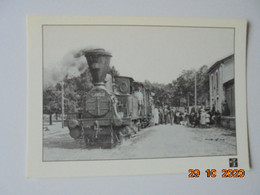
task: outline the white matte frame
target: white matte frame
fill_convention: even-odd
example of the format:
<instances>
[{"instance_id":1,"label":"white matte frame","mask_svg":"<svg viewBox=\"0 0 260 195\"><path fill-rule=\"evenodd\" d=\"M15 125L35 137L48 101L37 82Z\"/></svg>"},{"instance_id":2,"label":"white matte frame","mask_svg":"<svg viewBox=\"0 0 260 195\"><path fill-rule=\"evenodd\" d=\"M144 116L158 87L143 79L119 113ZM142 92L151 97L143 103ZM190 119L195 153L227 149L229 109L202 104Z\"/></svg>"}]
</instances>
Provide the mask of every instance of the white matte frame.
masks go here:
<instances>
[{"instance_id":1,"label":"white matte frame","mask_svg":"<svg viewBox=\"0 0 260 195\"><path fill-rule=\"evenodd\" d=\"M184 173L191 169L197 169L204 170L213 168L217 170L229 169L229 158L238 158L238 167L235 168L249 170L247 118L246 73L246 40L247 20L212 19L198 18L166 18L144 17L103 17L71 16L28 16L28 114L28 143L27 156L28 160L27 167L27 177L55 177L100 176L125 175ZM237 149L237 156L222 156L200 157L177 158L149 159L117 160L89 161L43 162L42 155L42 144L43 140L42 135L42 73L43 69L42 60L42 25L54 25L56 24L69 25L125 25L156 26L201 27L218 27L235 28L235 83L236 127Z\"/></svg>"}]
</instances>

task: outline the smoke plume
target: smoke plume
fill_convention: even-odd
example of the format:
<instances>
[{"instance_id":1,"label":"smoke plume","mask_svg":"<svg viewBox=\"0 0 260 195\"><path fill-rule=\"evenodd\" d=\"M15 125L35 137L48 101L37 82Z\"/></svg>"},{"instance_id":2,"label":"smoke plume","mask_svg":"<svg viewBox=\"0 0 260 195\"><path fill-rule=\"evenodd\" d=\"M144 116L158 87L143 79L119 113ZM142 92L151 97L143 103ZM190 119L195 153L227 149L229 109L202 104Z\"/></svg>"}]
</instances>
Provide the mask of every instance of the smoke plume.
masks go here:
<instances>
[{"instance_id":1,"label":"smoke plume","mask_svg":"<svg viewBox=\"0 0 260 195\"><path fill-rule=\"evenodd\" d=\"M45 87L50 86L62 81L65 77L67 78L71 78L79 76L81 73L85 72L88 67L87 61L84 55L83 55L85 50L86 52L87 48L82 50L74 51L68 53L62 58L60 62L55 65L51 68L47 67L44 68L44 85Z\"/></svg>"}]
</instances>

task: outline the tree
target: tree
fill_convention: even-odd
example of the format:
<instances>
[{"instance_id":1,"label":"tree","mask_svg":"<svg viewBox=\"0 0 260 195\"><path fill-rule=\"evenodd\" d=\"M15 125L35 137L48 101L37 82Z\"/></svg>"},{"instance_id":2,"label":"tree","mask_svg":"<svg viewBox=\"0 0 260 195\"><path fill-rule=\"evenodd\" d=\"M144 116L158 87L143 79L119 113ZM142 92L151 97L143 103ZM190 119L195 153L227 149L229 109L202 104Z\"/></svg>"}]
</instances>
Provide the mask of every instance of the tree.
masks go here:
<instances>
[{"instance_id":1,"label":"tree","mask_svg":"<svg viewBox=\"0 0 260 195\"><path fill-rule=\"evenodd\" d=\"M116 70L114 66L112 66L109 71L109 72L111 75L112 76L119 76L119 72Z\"/></svg>"},{"instance_id":2,"label":"tree","mask_svg":"<svg viewBox=\"0 0 260 195\"><path fill-rule=\"evenodd\" d=\"M48 88L43 91L43 113L45 114L49 114L49 124L52 125L52 115L55 113L59 113L61 110L61 93L54 88L56 87L49 86Z\"/></svg>"},{"instance_id":3,"label":"tree","mask_svg":"<svg viewBox=\"0 0 260 195\"><path fill-rule=\"evenodd\" d=\"M64 89L64 107L65 113L69 113L78 112L83 106L83 102L85 94L93 87L91 74L88 68L86 68L79 76L69 77L67 74L64 79L63 77ZM52 114L60 114L61 112L61 91L62 89L61 82L54 84L47 87L43 90L43 113L45 114L49 114L50 120L50 124L52 124ZM119 72L114 68L116 67L113 67L109 69L109 73L114 76L119 75Z\"/></svg>"},{"instance_id":4,"label":"tree","mask_svg":"<svg viewBox=\"0 0 260 195\"><path fill-rule=\"evenodd\" d=\"M161 104L165 104L175 106L187 106L194 105L195 101L194 93L195 89L195 71L191 69L192 70L183 70L179 77L168 84L152 83L148 81L144 82L145 87L149 89L154 93L155 93L154 98L155 102L157 102ZM197 76L197 98L199 104L204 104L208 100L209 94L209 84L207 72L208 68L205 64L196 72Z\"/></svg>"},{"instance_id":5,"label":"tree","mask_svg":"<svg viewBox=\"0 0 260 195\"><path fill-rule=\"evenodd\" d=\"M194 72L191 70L183 70L182 72L176 80L172 82L172 84L175 88L175 92L174 96L175 102L178 106L181 106L181 99L184 99L186 104L189 105L190 105L191 102L194 101Z\"/></svg>"},{"instance_id":6,"label":"tree","mask_svg":"<svg viewBox=\"0 0 260 195\"><path fill-rule=\"evenodd\" d=\"M205 65L203 65L197 72L197 89L198 103L201 104L205 105L206 102L209 98L209 77L207 73L208 69L209 68Z\"/></svg>"},{"instance_id":7,"label":"tree","mask_svg":"<svg viewBox=\"0 0 260 195\"><path fill-rule=\"evenodd\" d=\"M170 83L166 84L156 83L152 83L147 80L143 83L145 87L154 93L154 102L159 106L165 105L178 106L185 106L194 105L195 72L194 70L183 70L179 77ZM67 76L63 79L64 85L65 107L65 113L78 112L83 106L84 102L83 102L85 94L93 87L91 73L87 67L79 76L75 76L71 78ZM58 83L54 86L50 86L43 90L43 112L50 115L50 125L52 122L52 117L51 119L53 113L61 113L61 83ZM209 97L209 79L207 74L208 68L205 64L204 66L200 67L198 71L196 71L197 77L197 96L198 104L205 104ZM113 76L118 76L120 72L118 72L113 65L109 70L109 73Z\"/></svg>"}]
</instances>

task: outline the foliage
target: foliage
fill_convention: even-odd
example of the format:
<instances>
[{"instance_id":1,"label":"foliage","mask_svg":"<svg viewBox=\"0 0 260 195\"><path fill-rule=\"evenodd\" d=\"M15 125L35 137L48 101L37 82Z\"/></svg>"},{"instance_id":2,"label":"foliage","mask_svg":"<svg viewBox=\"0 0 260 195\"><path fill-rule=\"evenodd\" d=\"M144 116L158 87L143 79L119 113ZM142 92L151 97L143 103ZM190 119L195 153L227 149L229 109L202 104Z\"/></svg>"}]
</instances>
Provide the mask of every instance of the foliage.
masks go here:
<instances>
[{"instance_id":1,"label":"foliage","mask_svg":"<svg viewBox=\"0 0 260 195\"><path fill-rule=\"evenodd\" d=\"M85 94L93 87L91 74L88 68L85 71L78 76L70 78L69 79L68 75L63 79L64 87L64 107L65 113L77 112L84 105L82 105L84 97ZM62 81L57 83L56 82L55 86L49 86L44 89L43 94L43 112L44 114L48 114L61 113L62 87ZM110 67L109 73L113 76L119 75L119 72L114 68L116 67L112 67L111 69Z\"/></svg>"},{"instance_id":2,"label":"foliage","mask_svg":"<svg viewBox=\"0 0 260 195\"><path fill-rule=\"evenodd\" d=\"M114 66L113 65L111 69L110 67L109 74L111 74L111 76L119 76L119 72L116 70Z\"/></svg>"},{"instance_id":3,"label":"foliage","mask_svg":"<svg viewBox=\"0 0 260 195\"><path fill-rule=\"evenodd\" d=\"M197 88L198 100L198 104L205 104L205 100L206 102L209 98L209 77L207 73L208 69L209 68L205 65L204 64L197 72Z\"/></svg>"},{"instance_id":4,"label":"foliage","mask_svg":"<svg viewBox=\"0 0 260 195\"><path fill-rule=\"evenodd\" d=\"M43 95L43 112L44 114L48 114L59 113L61 110L61 91L57 90L56 89L55 87L51 86L50 86L45 89L44 88Z\"/></svg>"},{"instance_id":5,"label":"foliage","mask_svg":"<svg viewBox=\"0 0 260 195\"><path fill-rule=\"evenodd\" d=\"M147 80L143 83L145 87L154 93L154 101L156 105L186 106L190 105L190 106L194 105L195 77L195 70L183 70L177 79L167 84L156 83L152 83ZM78 76L70 78L67 76L63 79L64 85L65 113L76 112L82 107L83 100L84 96L93 86L92 81L92 77L88 68ZM43 110L44 114L61 113L61 95L62 87L60 82L54 86L50 86L43 90ZM207 73L208 67L204 65L196 71L197 85L197 105L205 104L209 97L209 81ZM109 72L113 77L119 75L119 72L113 66Z\"/></svg>"},{"instance_id":6,"label":"foliage","mask_svg":"<svg viewBox=\"0 0 260 195\"><path fill-rule=\"evenodd\" d=\"M151 83L151 82L145 80L144 85L155 94L154 97L155 103L159 105L163 105L164 104L174 106L189 106L194 105L195 101L194 99L195 93L195 71L197 75L196 77L197 83L197 105L205 104L209 97L209 81L207 73L208 67L204 64L198 71L192 70L183 70L177 79L168 84Z\"/></svg>"}]
</instances>

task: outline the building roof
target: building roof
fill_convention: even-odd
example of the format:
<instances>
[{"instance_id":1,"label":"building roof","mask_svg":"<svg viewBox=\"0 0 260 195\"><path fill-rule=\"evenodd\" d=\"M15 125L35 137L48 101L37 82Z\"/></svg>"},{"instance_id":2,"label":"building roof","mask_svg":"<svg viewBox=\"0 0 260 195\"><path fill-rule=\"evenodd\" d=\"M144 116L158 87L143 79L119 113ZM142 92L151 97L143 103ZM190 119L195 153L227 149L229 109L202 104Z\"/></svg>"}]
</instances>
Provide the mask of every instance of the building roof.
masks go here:
<instances>
[{"instance_id":1,"label":"building roof","mask_svg":"<svg viewBox=\"0 0 260 195\"><path fill-rule=\"evenodd\" d=\"M208 74L212 72L216 69L223 63L224 63L229 60L233 58L234 56L234 54L233 54L229 56L216 62L209 68L207 72Z\"/></svg>"},{"instance_id":2,"label":"building roof","mask_svg":"<svg viewBox=\"0 0 260 195\"><path fill-rule=\"evenodd\" d=\"M115 78L126 78L131 80L131 81L135 80L131 77L125 76L112 76Z\"/></svg>"}]
</instances>

